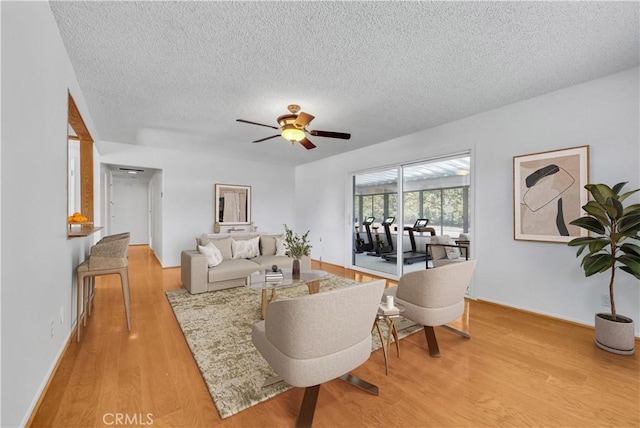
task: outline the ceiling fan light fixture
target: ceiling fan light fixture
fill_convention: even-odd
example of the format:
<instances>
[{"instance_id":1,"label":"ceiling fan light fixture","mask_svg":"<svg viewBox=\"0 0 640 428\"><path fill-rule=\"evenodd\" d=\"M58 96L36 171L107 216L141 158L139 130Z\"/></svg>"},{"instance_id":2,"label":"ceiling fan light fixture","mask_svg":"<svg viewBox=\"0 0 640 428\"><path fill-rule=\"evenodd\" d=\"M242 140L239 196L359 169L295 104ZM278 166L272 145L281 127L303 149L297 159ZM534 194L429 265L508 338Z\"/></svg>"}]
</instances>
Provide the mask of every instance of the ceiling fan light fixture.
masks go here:
<instances>
[{"instance_id":1,"label":"ceiling fan light fixture","mask_svg":"<svg viewBox=\"0 0 640 428\"><path fill-rule=\"evenodd\" d=\"M298 142L305 138L305 134L303 130L298 128L291 124L287 124L282 127L282 131L281 136L285 139L292 142Z\"/></svg>"}]
</instances>

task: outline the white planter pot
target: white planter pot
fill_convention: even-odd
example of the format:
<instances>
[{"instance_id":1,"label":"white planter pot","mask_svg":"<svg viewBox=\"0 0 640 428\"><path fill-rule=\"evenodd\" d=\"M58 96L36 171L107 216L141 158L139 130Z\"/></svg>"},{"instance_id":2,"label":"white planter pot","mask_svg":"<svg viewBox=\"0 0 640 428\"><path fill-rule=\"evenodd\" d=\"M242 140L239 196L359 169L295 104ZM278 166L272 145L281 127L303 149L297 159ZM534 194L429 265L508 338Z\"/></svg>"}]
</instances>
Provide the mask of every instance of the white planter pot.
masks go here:
<instances>
[{"instance_id":1,"label":"white planter pot","mask_svg":"<svg viewBox=\"0 0 640 428\"><path fill-rule=\"evenodd\" d=\"M633 320L625 316L617 315L617 321L610 320L611 314L605 314L601 313L595 315L595 343L600 348L613 353L624 355L633 355L635 346L634 327Z\"/></svg>"}]
</instances>

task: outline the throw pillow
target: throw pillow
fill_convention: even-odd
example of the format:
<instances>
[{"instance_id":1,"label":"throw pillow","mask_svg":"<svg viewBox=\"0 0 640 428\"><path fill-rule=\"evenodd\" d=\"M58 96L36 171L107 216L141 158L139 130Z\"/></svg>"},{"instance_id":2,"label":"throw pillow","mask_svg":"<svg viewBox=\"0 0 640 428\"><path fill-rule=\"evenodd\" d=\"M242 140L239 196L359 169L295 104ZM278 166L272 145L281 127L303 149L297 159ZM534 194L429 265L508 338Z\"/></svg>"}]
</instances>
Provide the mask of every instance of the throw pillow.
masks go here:
<instances>
[{"instance_id":1,"label":"throw pillow","mask_svg":"<svg viewBox=\"0 0 640 428\"><path fill-rule=\"evenodd\" d=\"M222 254L218 248L212 243L208 243L207 245L203 246L199 245L198 248L199 252L207 256L208 264L209 267L214 267L221 263L223 259Z\"/></svg>"},{"instance_id":2,"label":"throw pillow","mask_svg":"<svg viewBox=\"0 0 640 428\"><path fill-rule=\"evenodd\" d=\"M261 250L260 254L264 256L268 255L270 256L276 254L276 239L282 235L260 235L260 244Z\"/></svg>"},{"instance_id":3,"label":"throw pillow","mask_svg":"<svg viewBox=\"0 0 640 428\"><path fill-rule=\"evenodd\" d=\"M276 241L276 250L275 255L278 256L285 256L286 250L284 238L280 237L277 237L275 243Z\"/></svg>"},{"instance_id":4,"label":"throw pillow","mask_svg":"<svg viewBox=\"0 0 640 428\"><path fill-rule=\"evenodd\" d=\"M223 260L227 260L232 258L231 243L232 239L228 237L224 238L216 239L200 238L200 245L206 245L211 242L214 245L219 249L223 256Z\"/></svg>"},{"instance_id":5,"label":"throw pillow","mask_svg":"<svg viewBox=\"0 0 640 428\"><path fill-rule=\"evenodd\" d=\"M238 240L232 240L232 259L243 259L257 257L259 254L259 236L250 239Z\"/></svg>"},{"instance_id":6,"label":"throw pillow","mask_svg":"<svg viewBox=\"0 0 640 428\"><path fill-rule=\"evenodd\" d=\"M440 246L436 245L430 245L430 251L431 255L434 260L438 260L447 258L446 253L445 247ZM443 235L441 236L432 236L428 239L430 244L445 244L450 242L450 235Z\"/></svg>"},{"instance_id":7,"label":"throw pillow","mask_svg":"<svg viewBox=\"0 0 640 428\"><path fill-rule=\"evenodd\" d=\"M457 247L444 247L446 254L446 258L451 260L460 258L460 249ZM450 237L449 237L448 241L443 243L450 245L455 245L455 242L452 241Z\"/></svg>"}]
</instances>

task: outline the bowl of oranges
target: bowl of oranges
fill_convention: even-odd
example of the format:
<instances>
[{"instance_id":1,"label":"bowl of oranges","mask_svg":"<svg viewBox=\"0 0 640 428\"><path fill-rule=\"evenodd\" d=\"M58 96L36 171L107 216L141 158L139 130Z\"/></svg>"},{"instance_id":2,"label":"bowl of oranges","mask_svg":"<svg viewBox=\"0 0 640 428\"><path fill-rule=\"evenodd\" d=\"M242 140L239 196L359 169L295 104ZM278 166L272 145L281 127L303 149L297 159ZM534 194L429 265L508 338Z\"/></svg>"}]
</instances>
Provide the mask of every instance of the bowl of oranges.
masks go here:
<instances>
[{"instance_id":1,"label":"bowl of oranges","mask_svg":"<svg viewBox=\"0 0 640 428\"><path fill-rule=\"evenodd\" d=\"M78 227L84 229L88 227L92 227L92 224L88 223L88 218L80 213L81 212L75 212L70 216L68 216L68 223L70 228Z\"/></svg>"}]
</instances>

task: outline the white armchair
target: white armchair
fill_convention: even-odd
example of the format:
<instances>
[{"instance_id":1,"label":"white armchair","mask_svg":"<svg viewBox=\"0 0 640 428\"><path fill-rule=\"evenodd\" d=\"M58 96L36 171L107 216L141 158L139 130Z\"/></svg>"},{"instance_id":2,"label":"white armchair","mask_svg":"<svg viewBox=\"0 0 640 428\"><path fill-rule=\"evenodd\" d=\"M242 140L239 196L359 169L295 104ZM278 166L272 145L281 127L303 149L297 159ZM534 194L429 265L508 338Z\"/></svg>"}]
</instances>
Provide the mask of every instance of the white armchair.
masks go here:
<instances>
[{"instance_id":1,"label":"white armchair","mask_svg":"<svg viewBox=\"0 0 640 428\"><path fill-rule=\"evenodd\" d=\"M459 318L464 312L464 298L474 272L477 260L470 260L446 265L435 269L428 269L407 273L402 276L397 286L388 288L384 294L395 296L395 300L405 307L404 317L424 326L428 348L431 357L441 357L433 326L442 326L461 335L466 338L470 338L468 334L445 325Z\"/></svg>"},{"instance_id":2,"label":"white armchair","mask_svg":"<svg viewBox=\"0 0 640 428\"><path fill-rule=\"evenodd\" d=\"M322 293L274 302L268 305L265 320L254 325L252 331L252 340L255 346L275 371L284 381L293 386L306 388L296 426L311 426L315 410L320 384L339 377L377 396L379 388L347 373L365 362L371 354L371 327L379 306L385 286L386 280L377 280Z\"/></svg>"}]
</instances>

